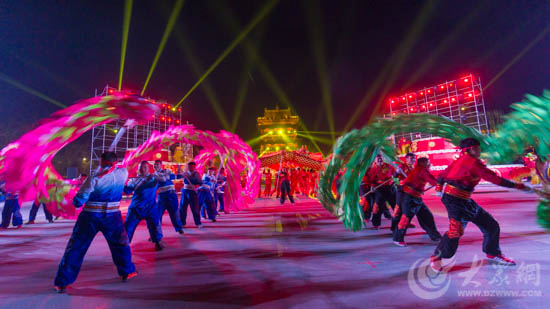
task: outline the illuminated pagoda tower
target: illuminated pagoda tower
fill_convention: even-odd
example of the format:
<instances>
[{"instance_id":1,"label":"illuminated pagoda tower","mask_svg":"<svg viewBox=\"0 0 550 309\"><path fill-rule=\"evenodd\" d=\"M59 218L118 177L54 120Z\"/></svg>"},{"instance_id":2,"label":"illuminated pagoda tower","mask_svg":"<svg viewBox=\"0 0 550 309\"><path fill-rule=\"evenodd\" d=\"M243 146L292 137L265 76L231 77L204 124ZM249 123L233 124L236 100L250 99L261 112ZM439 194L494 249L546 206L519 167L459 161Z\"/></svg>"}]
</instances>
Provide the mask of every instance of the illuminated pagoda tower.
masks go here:
<instances>
[{"instance_id":1,"label":"illuminated pagoda tower","mask_svg":"<svg viewBox=\"0 0 550 309\"><path fill-rule=\"evenodd\" d=\"M292 151L299 149L299 142L297 138L297 130L299 122L299 116L292 115L290 108L284 109L280 109L277 105L276 108L272 110L265 108L263 117L257 117L257 124L260 135L260 147L259 151L260 155L270 152L274 152L282 150Z\"/></svg>"}]
</instances>

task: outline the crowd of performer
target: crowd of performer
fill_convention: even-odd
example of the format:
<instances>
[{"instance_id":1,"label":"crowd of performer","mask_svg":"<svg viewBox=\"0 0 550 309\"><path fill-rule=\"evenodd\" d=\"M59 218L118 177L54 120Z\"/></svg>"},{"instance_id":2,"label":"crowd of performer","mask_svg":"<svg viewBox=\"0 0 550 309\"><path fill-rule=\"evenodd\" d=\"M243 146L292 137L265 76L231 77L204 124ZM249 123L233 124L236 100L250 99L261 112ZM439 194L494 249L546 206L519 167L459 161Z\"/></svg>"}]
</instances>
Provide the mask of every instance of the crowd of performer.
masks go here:
<instances>
[{"instance_id":1,"label":"crowd of performer","mask_svg":"<svg viewBox=\"0 0 550 309\"><path fill-rule=\"evenodd\" d=\"M138 275L131 258L130 242L139 223L144 219L156 251L163 250L162 240L163 234L161 226L163 214L167 211L175 231L180 234L184 234L183 228L186 226L188 206L191 208L195 225L199 228L203 227L201 217L216 222L216 218L224 209L224 192L226 180L224 168L209 167L202 177L197 173L195 162L189 162L185 171L178 169L177 175L162 167L162 161L155 161L152 171L148 161L140 161L137 176L129 179L126 168L116 166L118 156L113 152L106 152L101 156L100 167L80 184L78 192L73 200L74 207L83 208L77 219L54 281L55 288L60 293L64 292L67 286L75 281L87 250L96 234L101 231L108 244L119 275L125 281ZM5 200L0 227L5 229L11 224L19 229L23 223L17 194L5 191L5 182L0 184L0 198ZM44 214L48 222L53 222L54 218L44 205L44 198L37 197L31 208L28 224L33 224L39 208L43 207ZM121 218L120 204L123 194L132 194L125 220ZM179 202L173 180L177 178L182 179L184 184Z\"/></svg>"},{"instance_id":2,"label":"crowd of performer","mask_svg":"<svg viewBox=\"0 0 550 309\"><path fill-rule=\"evenodd\" d=\"M501 177L491 170L480 160L481 150L479 141L473 138L467 138L460 143L461 155L435 178L430 171L430 163L427 157L417 159L414 153L406 153L404 162L397 163L397 168L392 164L385 162L382 155L377 156L373 165L368 168L362 181L360 192L366 222L372 222L373 229L379 229L382 215L391 221L391 235L395 244L402 247L406 246L405 237L407 229L412 226L410 222L416 216L421 227L437 245L431 259L431 267L436 271L442 271L442 259L454 256L458 247L459 239L463 234L467 223L471 222L480 228L483 234L483 251L489 259L505 265L516 265L513 260L503 255L499 246L500 228L497 221L470 197L476 186L482 179L497 185L527 191L532 190L521 182L516 183ZM434 187L440 196L449 216L449 229L442 236L436 227L434 217L422 198L424 192ZM393 210L393 214L389 211L388 206ZM426 183L431 186L426 188Z\"/></svg>"},{"instance_id":3,"label":"crowd of performer","mask_svg":"<svg viewBox=\"0 0 550 309\"><path fill-rule=\"evenodd\" d=\"M144 161L139 164L137 177L128 179L128 170L116 166L117 158L115 153L107 152L102 155L99 169L84 180L72 203L77 207L83 207L61 260L55 280L55 287L60 292L75 281L87 250L96 234L101 231L106 238L119 274L124 281L137 275L131 256L130 242L139 223L145 219L151 240L156 250L162 250L162 216L167 211L175 231L182 235L187 222L187 213L190 206L195 226L203 228L201 218L216 222L216 218L224 209L224 191L226 180L224 168L208 167L201 178L194 162L189 162L184 171L178 167L177 175L162 167L162 161L155 161L152 171L148 162ZM360 186L360 194L366 222L370 222L375 230L381 228L382 216L391 221L392 240L398 246L406 246L405 237L408 228L413 227L411 220L416 216L421 228L425 230L431 240L438 243L431 259L432 269L442 271L441 258L451 258L457 251L459 240L468 222L475 224L483 232L483 249L488 259L507 265L515 265L514 261L504 256L499 246L500 228L498 222L470 197L476 186L482 179L501 186L530 191L523 183L516 183L500 177L488 168L480 159L480 142L473 138L467 138L460 143L461 155L435 178L430 171L430 161L426 158L418 158L412 153L406 153L404 161L397 164L386 162L381 154L377 156L373 165L366 170ZM274 174L268 169L263 170L264 188L260 192L260 197L271 197L275 192L282 205L287 199L294 204L294 194L301 194L312 197L316 196L318 175L316 171L297 168L283 168ZM434 186L441 196L448 214L450 228L443 235L437 230L433 214L422 199L423 193ZM10 223L19 228L23 223L17 195L5 191L4 183L0 183L1 198L6 198L0 227L7 228ZM37 197L31 209L28 223L34 223L37 211L42 207L47 220L52 223L54 219L45 207L41 198ZM133 193L125 220L121 219L120 204L123 193ZM179 202L173 180L178 178L184 180ZM338 188L343 174L339 173L335 182Z\"/></svg>"}]
</instances>

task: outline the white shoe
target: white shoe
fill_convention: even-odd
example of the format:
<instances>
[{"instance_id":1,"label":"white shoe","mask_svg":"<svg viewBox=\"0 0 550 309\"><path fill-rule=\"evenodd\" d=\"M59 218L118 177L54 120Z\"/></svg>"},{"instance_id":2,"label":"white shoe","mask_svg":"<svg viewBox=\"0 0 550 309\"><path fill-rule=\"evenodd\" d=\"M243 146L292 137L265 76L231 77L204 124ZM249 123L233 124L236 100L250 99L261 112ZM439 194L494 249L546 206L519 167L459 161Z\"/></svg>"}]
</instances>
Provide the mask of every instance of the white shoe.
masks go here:
<instances>
[{"instance_id":1,"label":"white shoe","mask_svg":"<svg viewBox=\"0 0 550 309\"><path fill-rule=\"evenodd\" d=\"M431 256L430 259L430 266L433 271L437 273L439 273L443 271L442 260L440 257L435 256Z\"/></svg>"},{"instance_id":2,"label":"white shoe","mask_svg":"<svg viewBox=\"0 0 550 309\"><path fill-rule=\"evenodd\" d=\"M403 241L404 242L393 241L394 244L400 247L405 247L408 245Z\"/></svg>"},{"instance_id":3,"label":"white shoe","mask_svg":"<svg viewBox=\"0 0 550 309\"><path fill-rule=\"evenodd\" d=\"M502 265L508 266L512 266L516 265L515 261L502 255L502 254L495 256L494 256L487 254L486 256L488 260L490 260L498 263Z\"/></svg>"}]
</instances>

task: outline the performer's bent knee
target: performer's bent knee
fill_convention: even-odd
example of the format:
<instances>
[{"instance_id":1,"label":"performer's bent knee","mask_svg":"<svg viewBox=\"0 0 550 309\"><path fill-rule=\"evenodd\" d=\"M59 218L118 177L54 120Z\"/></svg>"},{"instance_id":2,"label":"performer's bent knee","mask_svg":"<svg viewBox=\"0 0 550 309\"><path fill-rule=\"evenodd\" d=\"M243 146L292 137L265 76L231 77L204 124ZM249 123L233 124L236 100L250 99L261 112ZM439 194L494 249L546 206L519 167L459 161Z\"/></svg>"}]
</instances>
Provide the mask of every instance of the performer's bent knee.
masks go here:
<instances>
[{"instance_id":1,"label":"performer's bent knee","mask_svg":"<svg viewBox=\"0 0 550 309\"><path fill-rule=\"evenodd\" d=\"M410 221L410 220L407 216L403 215L400 220L398 224L398 229L405 229L408 225Z\"/></svg>"},{"instance_id":2,"label":"performer's bent knee","mask_svg":"<svg viewBox=\"0 0 550 309\"><path fill-rule=\"evenodd\" d=\"M451 239L455 238L459 238L464 234L464 230L462 225L461 222L458 221L454 219L450 219L450 222L449 229L447 233L448 237Z\"/></svg>"}]
</instances>

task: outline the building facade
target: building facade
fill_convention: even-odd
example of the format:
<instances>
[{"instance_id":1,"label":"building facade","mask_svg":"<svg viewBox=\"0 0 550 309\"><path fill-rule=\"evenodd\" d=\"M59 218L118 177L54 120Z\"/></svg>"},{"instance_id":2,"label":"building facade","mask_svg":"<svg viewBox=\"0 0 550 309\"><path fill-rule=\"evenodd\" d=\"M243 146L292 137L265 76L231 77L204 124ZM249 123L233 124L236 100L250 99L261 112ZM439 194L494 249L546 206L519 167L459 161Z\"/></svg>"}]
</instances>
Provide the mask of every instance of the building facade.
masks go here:
<instances>
[{"instance_id":1,"label":"building facade","mask_svg":"<svg viewBox=\"0 0 550 309\"><path fill-rule=\"evenodd\" d=\"M257 118L257 126L260 134L259 149L258 148L260 156L266 153L284 150L291 151L296 150L300 147L300 143L297 137L297 133L299 121L299 116L292 115L290 108L280 110L278 106L276 108L271 110L266 108L264 110L264 115Z\"/></svg>"}]
</instances>

